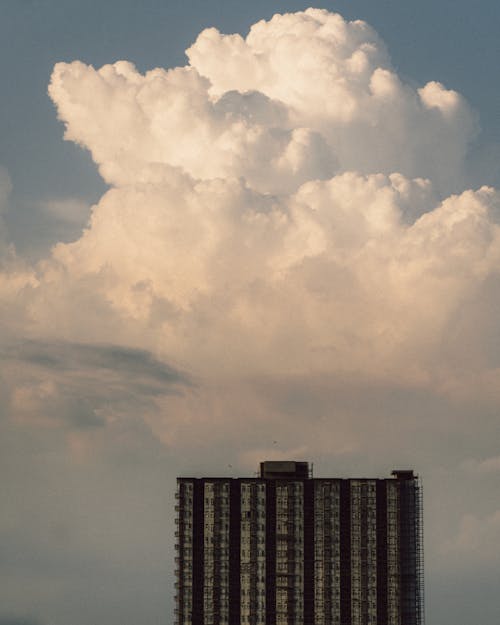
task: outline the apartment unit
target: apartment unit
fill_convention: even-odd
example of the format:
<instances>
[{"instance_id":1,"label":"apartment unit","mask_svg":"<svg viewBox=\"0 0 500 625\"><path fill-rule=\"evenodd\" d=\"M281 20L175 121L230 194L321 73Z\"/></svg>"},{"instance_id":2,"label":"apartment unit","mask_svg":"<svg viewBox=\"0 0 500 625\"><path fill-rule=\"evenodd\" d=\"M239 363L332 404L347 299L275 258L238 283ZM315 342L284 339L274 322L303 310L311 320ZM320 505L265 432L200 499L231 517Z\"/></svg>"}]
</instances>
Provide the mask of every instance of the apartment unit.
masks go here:
<instances>
[{"instance_id":1,"label":"apartment unit","mask_svg":"<svg viewBox=\"0 0 500 625\"><path fill-rule=\"evenodd\" d=\"M422 489L417 476L410 470L395 470L390 478L313 478L307 462L261 462L259 477L221 478L178 478L177 502L176 625L424 625L423 590Z\"/></svg>"}]
</instances>

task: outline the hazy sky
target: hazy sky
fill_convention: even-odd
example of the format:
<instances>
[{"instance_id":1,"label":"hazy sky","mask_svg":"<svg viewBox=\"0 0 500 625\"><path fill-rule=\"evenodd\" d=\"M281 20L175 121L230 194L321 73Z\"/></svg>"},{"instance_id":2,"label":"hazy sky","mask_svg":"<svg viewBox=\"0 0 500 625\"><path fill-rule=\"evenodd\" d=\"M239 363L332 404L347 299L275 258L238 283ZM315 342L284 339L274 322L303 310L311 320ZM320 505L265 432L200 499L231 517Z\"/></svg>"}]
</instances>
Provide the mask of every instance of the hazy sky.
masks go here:
<instances>
[{"instance_id":1,"label":"hazy sky","mask_svg":"<svg viewBox=\"0 0 500 625\"><path fill-rule=\"evenodd\" d=\"M497 583L500 560L500 332L500 162L499 7L491 1L409 3L379 0L324 2L314 10L299 2L75 0L2 0L0 38L3 85L0 107L0 306L2 316L0 398L0 625L169 625L173 620L173 498L176 475L253 475L260 460L278 458L313 461L316 476L388 476L393 468L414 467L424 482L427 625L490 625L500 620Z\"/></svg>"}]
</instances>

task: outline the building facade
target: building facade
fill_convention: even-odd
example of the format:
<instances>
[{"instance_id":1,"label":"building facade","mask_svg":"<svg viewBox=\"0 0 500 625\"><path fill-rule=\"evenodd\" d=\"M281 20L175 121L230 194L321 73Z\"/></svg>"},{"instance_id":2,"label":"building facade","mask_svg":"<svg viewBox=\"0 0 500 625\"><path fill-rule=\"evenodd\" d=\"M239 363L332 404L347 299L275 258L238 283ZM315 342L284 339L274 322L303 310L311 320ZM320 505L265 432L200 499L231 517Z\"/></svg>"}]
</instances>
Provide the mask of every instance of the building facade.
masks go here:
<instances>
[{"instance_id":1,"label":"building facade","mask_svg":"<svg viewBox=\"0 0 500 625\"><path fill-rule=\"evenodd\" d=\"M389 479L351 478L312 478L307 462L261 462L259 478L178 478L176 548L176 625L423 625L423 558L421 484L413 471L394 471Z\"/></svg>"}]
</instances>

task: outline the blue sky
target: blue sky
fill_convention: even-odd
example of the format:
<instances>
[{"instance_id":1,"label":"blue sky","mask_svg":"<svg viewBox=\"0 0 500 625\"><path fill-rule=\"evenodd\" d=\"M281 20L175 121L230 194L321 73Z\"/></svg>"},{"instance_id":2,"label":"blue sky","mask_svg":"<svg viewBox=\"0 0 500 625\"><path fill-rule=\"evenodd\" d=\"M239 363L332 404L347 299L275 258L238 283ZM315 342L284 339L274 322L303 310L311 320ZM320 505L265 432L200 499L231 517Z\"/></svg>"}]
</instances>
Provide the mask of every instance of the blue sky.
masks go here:
<instances>
[{"instance_id":1,"label":"blue sky","mask_svg":"<svg viewBox=\"0 0 500 625\"><path fill-rule=\"evenodd\" d=\"M134 64L139 72L187 65L186 51L205 28L245 35L255 22L308 8L303 2L76 0L2 0L0 30L2 93L0 102L0 310L2 316L0 398L1 495L6 513L0 524L0 625L171 625L173 605L173 496L176 474L253 473L259 460L284 457L315 462L315 475L388 475L393 468L412 465L424 478L426 518L427 621L429 625L490 625L500 617L496 580L500 557L498 414L500 379L500 196L482 184L500 188L500 9L497 2L344 0L316 6L342 15L346 22L315 16L345 34L346 49L367 53L354 80L350 58L298 16L291 20L301 44L294 48L283 32L260 27L266 60L214 32L190 48L192 71L146 80L125 64L98 75L98 67L123 60ZM368 23L380 36L348 24L358 18ZM60 67L48 89L55 63ZM62 140L66 123L71 141Z\"/></svg>"}]
</instances>

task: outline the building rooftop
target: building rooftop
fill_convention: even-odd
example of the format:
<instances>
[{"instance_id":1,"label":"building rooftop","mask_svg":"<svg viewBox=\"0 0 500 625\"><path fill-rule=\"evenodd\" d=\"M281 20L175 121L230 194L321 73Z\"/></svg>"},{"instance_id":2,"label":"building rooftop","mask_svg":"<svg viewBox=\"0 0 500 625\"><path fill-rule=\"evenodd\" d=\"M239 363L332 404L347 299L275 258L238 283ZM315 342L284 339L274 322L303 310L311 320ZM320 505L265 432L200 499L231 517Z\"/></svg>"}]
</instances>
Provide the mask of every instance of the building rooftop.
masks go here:
<instances>
[{"instance_id":1,"label":"building rooftop","mask_svg":"<svg viewBox=\"0 0 500 625\"><path fill-rule=\"evenodd\" d=\"M184 476L177 478L180 480L190 480L194 479L211 480L231 480L235 479L239 481L252 480L281 480L296 479L300 480L313 478L312 463L305 461L282 460L278 461L274 460L260 462L259 472L253 476L235 478L230 476L204 476L200 477L192 476ZM391 478L399 480L413 480L419 477L411 469L396 469L391 472ZM376 479L381 480L392 479L388 478L359 476L346 478L338 477L319 477L316 479L329 481L334 480L371 480Z\"/></svg>"},{"instance_id":2,"label":"building rooftop","mask_svg":"<svg viewBox=\"0 0 500 625\"><path fill-rule=\"evenodd\" d=\"M266 479L306 478L310 477L308 462L284 461L265 461L260 463L260 477Z\"/></svg>"}]
</instances>

